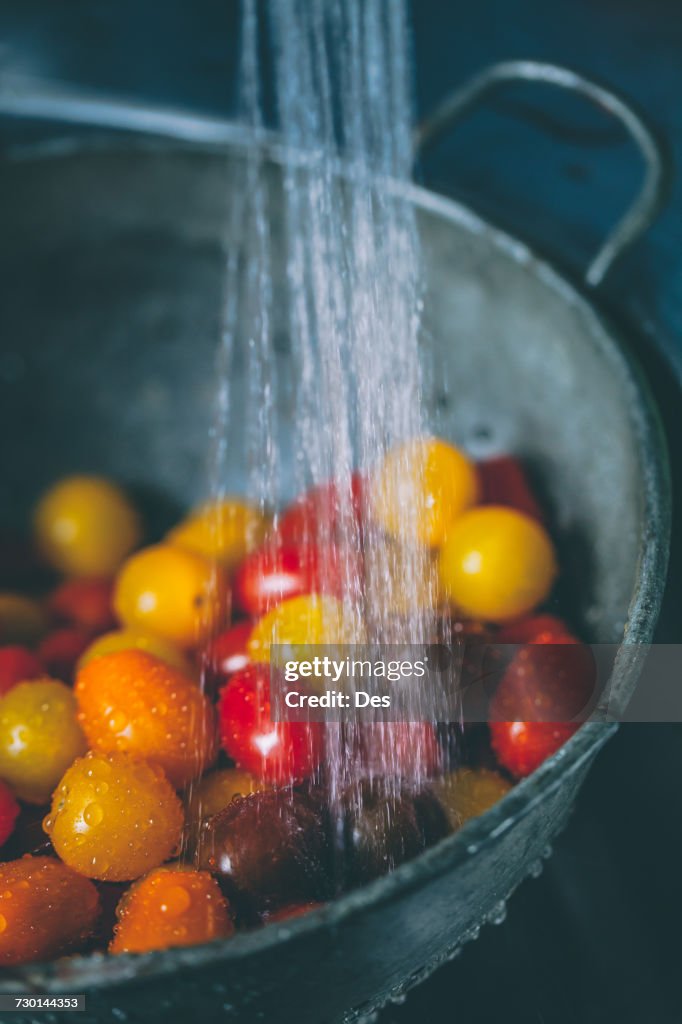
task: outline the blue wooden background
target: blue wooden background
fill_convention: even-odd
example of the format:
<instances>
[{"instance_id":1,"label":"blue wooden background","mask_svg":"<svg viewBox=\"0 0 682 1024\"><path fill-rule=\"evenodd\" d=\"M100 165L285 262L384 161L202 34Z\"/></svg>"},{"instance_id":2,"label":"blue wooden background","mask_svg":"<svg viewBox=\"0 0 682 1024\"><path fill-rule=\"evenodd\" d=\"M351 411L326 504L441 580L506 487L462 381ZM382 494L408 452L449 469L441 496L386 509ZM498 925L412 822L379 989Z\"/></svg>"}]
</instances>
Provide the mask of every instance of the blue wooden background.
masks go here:
<instances>
[{"instance_id":1,"label":"blue wooden background","mask_svg":"<svg viewBox=\"0 0 682 1024\"><path fill-rule=\"evenodd\" d=\"M506 922L487 929L462 955L399 1005L382 1011L382 1024L443 1020L473 1024L503 1021L522 1024L679 1024L682 1019L682 870L682 729L670 726L624 728L598 761L571 824L539 879L524 884L511 903ZM419 170L426 183L459 195L550 254L577 274L632 195L642 171L637 156L621 129L581 101L523 87L502 95L438 147ZM632 97L665 135L672 155L682 166L682 5L676 0L413 0L417 108L424 115L452 88L485 65L498 60L523 57L565 63L601 79ZM47 76L144 99L206 111L230 112L232 102L237 35L236 0L0 0L0 88L3 70ZM677 182L664 214L608 282L604 299L633 329L637 347L663 409L679 482L682 352L682 190ZM679 557L675 541L672 578L660 638L680 640Z\"/></svg>"}]
</instances>

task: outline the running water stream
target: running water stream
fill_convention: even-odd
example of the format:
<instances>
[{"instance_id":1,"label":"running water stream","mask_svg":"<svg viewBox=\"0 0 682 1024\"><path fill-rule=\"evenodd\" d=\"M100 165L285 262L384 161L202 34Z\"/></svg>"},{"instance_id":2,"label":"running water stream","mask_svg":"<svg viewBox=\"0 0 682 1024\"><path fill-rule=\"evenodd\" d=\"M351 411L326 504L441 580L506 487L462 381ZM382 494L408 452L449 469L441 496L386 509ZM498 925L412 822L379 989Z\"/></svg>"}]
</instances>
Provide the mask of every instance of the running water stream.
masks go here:
<instances>
[{"instance_id":1,"label":"running water stream","mask_svg":"<svg viewBox=\"0 0 682 1024\"><path fill-rule=\"evenodd\" d=\"M400 546L372 526L370 515L356 516L353 473L368 474L387 452L428 431L422 409L418 337L421 305L420 257L414 209L401 188L409 181L412 166L409 37L404 0L243 0L240 84L241 118L251 140L232 185L230 237L241 242L229 250L211 475L212 495L219 500L227 491L231 425L237 406L248 409L245 436L248 497L264 510L281 508L284 497L334 480L338 497L338 521L330 538L330 523L320 520L309 539L325 551L333 539L346 581L342 633L346 641L411 644L434 636L437 623L430 558L423 545ZM357 752L369 741L360 724L326 724L326 762L323 771L332 811L343 801L361 803L367 775L383 779L388 799L398 796L407 755L415 787L423 781L420 728L381 722L371 729L371 754L363 763ZM262 86L269 75L276 100L272 126L281 140L284 284L274 280L272 171ZM277 411L284 389L293 417L293 460L285 461L277 429ZM284 331L290 347L291 379L286 385L278 373L277 343ZM236 358L245 360L247 399L231 394L231 369ZM407 536L416 534L410 522L421 510L407 500L397 512ZM394 459L394 473L407 478L410 472L407 453ZM418 690L414 692L414 722L424 717ZM274 302L275 286L284 292L284 302ZM286 461L295 480L284 479Z\"/></svg>"}]
</instances>

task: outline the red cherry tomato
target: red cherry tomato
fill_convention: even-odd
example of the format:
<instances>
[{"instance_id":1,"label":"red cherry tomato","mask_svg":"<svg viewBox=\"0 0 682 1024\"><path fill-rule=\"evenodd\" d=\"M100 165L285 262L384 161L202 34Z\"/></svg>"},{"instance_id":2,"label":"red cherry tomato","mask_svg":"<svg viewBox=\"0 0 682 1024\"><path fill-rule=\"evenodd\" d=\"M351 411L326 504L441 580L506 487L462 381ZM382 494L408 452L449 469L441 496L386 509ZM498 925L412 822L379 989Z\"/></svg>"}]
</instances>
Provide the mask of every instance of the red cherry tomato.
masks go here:
<instances>
[{"instance_id":1,"label":"red cherry tomato","mask_svg":"<svg viewBox=\"0 0 682 1024\"><path fill-rule=\"evenodd\" d=\"M306 723L272 722L270 707L270 667L262 664L252 664L235 674L221 693L218 710L220 735L223 748L239 767L270 783L286 785L309 777L320 763L323 728L320 723Z\"/></svg>"},{"instance_id":2,"label":"red cherry tomato","mask_svg":"<svg viewBox=\"0 0 682 1024\"><path fill-rule=\"evenodd\" d=\"M0 780L0 847L4 844L10 836L14 830L16 820L20 809L18 804L7 784Z\"/></svg>"},{"instance_id":3,"label":"red cherry tomato","mask_svg":"<svg viewBox=\"0 0 682 1024\"><path fill-rule=\"evenodd\" d=\"M71 681L75 674L76 665L82 655L92 642L92 634L77 626L67 626L52 631L41 642L38 653L49 674L60 680L67 682Z\"/></svg>"},{"instance_id":4,"label":"red cherry tomato","mask_svg":"<svg viewBox=\"0 0 682 1024\"><path fill-rule=\"evenodd\" d=\"M249 620L244 620L223 631L213 641L208 651L206 662L207 669L206 673L208 689L213 693L221 686L225 684L234 673L242 670L250 663L251 659L248 650L248 641L253 628L253 622Z\"/></svg>"},{"instance_id":5,"label":"red cherry tomato","mask_svg":"<svg viewBox=\"0 0 682 1024\"><path fill-rule=\"evenodd\" d=\"M319 536L333 538L340 532L344 496L338 483L331 481L311 489L296 499L283 513L276 526L276 533L283 543L297 543L316 540ZM350 479L350 492L347 504L355 521L353 525L357 531L361 532L364 498L365 479L358 473L353 473Z\"/></svg>"},{"instance_id":6,"label":"red cherry tomato","mask_svg":"<svg viewBox=\"0 0 682 1024\"><path fill-rule=\"evenodd\" d=\"M336 547L329 545L322 549L310 543L297 545L266 545L246 557L234 575L233 594L236 606L248 615L259 617L276 605L287 599L312 593L325 593L340 597L343 592L345 579L353 580L358 578L355 556L350 557L347 565Z\"/></svg>"},{"instance_id":7,"label":"red cherry tomato","mask_svg":"<svg viewBox=\"0 0 682 1024\"><path fill-rule=\"evenodd\" d=\"M25 647L18 645L0 647L0 695L2 695L18 682L26 681L40 677L45 674L45 668L39 658Z\"/></svg>"},{"instance_id":8,"label":"red cherry tomato","mask_svg":"<svg viewBox=\"0 0 682 1024\"><path fill-rule=\"evenodd\" d=\"M490 722L490 729L492 746L499 763L517 778L522 778L532 773L542 762L553 754L577 731L580 723L564 722L533 722L516 721L512 722Z\"/></svg>"},{"instance_id":9,"label":"red cherry tomato","mask_svg":"<svg viewBox=\"0 0 682 1024\"><path fill-rule=\"evenodd\" d=\"M541 507L530 486L523 466L519 460L510 456L502 456L479 462L477 467L481 489L481 503L488 505L499 505L512 507L542 522L546 520Z\"/></svg>"},{"instance_id":10,"label":"red cherry tomato","mask_svg":"<svg viewBox=\"0 0 682 1024\"><path fill-rule=\"evenodd\" d=\"M77 577L63 581L48 597L48 609L57 621L81 627L94 633L101 633L114 628L116 624L112 603L113 599L113 579L98 577Z\"/></svg>"},{"instance_id":11,"label":"red cherry tomato","mask_svg":"<svg viewBox=\"0 0 682 1024\"><path fill-rule=\"evenodd\" d=\"M563 644L580 642L571 633L569 627L558 617L547 614L527 617L507 624L502 627L497 635L497 641L501 644L546 644L550 643Z\"/></svg>"}]
</instances>

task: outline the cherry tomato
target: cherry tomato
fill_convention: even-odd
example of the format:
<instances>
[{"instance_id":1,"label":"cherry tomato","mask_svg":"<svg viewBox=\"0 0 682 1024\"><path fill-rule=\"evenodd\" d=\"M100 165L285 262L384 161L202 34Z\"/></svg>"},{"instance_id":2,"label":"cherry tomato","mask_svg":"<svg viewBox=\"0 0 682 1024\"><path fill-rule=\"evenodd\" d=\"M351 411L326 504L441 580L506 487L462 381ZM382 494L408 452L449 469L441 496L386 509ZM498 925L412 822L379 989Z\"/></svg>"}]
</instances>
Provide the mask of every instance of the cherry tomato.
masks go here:
<instances>
[{"instance_id":1,"label":"cherry tomato","mask_svg":"<svg viewBox=\"0 0 682 1024\"><path fill-rule=\"evenodd\" d=\"M597 678L596 665L592 651L567 632L549 635L541 632L535 634L530 641L517 649L506 668L501 681L490 703L489 720L508 722L518 720L530 721L563 722L586 718L594 695Z\"/></svg>"},{"instance_id":2,"label":"cherry tomato","mask_svg":"<svg viewBox=\"0 0 682 1024\"><path fill-rule=\"evenodd\" d=\"M284 600L311 593L327 593L341 598L344 591L348 591L359 578L359 565L357 556L349 554L345 557L335 546L327 545L324 549L308 542L307 544L282 546L269 544L248 556L238 568L234 578L234 598L236 606L250 616L257 617L263 614Z\"/></svg>"},{"instance_id":3,"label":"cherry tomato","mask_svg":"<svg viewBox=\"0 0 682 1024\"><path fill-rule=\"evenodd\" d=\"M247 553L258 547L264 539L270 519L257 508L238 499L230 498L218 502L208 503L192 511L186 519L171 530L166 539L167 543L178 546L207 558L217 560L226 571L231 571Z\"/></svg>"},{"instance_id":4,"label":"cherry tomato","mask_svg":"<svg viewBox=\"0 0 682 1024\"><path fill-rule=\"evenodd\" d=\"M47 607L52 616L61 622L80 627L93 633L99 633L113 628L116 623L113 607L113 580L109 578L91 578L76 577L63 581L48 597Z\"/></svg>"},{"instance_id":5,"label":"cherry tomato","mask_svg":"<svg viewBox=\"0 0 682 1024\"><path fill-rule=\"evenodd\" d=\"M214 714L212 706L194 682L164 662L140 650L127 650L108 654L88 662L78 673L75 689L79 712L78 720L92 748L106 753L125 752L159 765L173 784L180 787L199 775L212 760L216 751Z\"/></svg>"},{"instance_id":6,"label":"cherry tomato","mask_svg":"<svg viewBox=\"0 0 682 1024\"><path fill-rule=\"evenodd\" d=\"M233 674L246 666L251 660L248 650L248 643L253 627L252 621L245 620L231 627L223 632L211 643L206 656L206 663L205 684L207 692L214 694L218 688L228 681Z\"/></svg>"},{"instance_id":7,"label":"cherry tomato","mask_svg":"<svg viewBox=\"0 0 682 1024\"><path fill-rule=\"evenodd\" d=\"M124 626L157 634L183 648L191 647L199 642L203 634L221 623L225 616L227 588L223 574L206 559L191 552L166 544L161 544L144 549L132 556L123 566L116 580L114 601L115 609Z\"/></svg>"},{"instance_id":8,"label":"cherry tomato","mask_svg":"<svg viewBox=\"0 0 682 1024\"><path fill-rule=\"evenodd\" d=\"M371 487L371 502L374 515L382 527L391 535L409 543L419 542L437 548L443 544L454 521L478 500L479 490L478 476L475 467L466 456L455 447L435 438L422 438L407 442L387 454L374 477Z\"/></svg>"},{"instance_id":9,"label":"cherry tomato","mask_svg":"<svg viewBox=\"0 0 682 1024\"><path fill-rule=\"evenodd\" d=\"M580 723L571 722L521 721L506 722L494 721L490 723L491 742L494 752L500 764L517 778L525 777L535 771L543 761L555 753L578 730Z\"/></svg>"},{"instance_id":10,"label":"cherry tomato","mask_svg":"<svg viewBox=\"0 0 682 1024\"><path fill-rule=\"evenodd\" d=\"M190 819L206 819L227 807L233 799L263 790L266 786L264 782L243 770L235 768L227 768L208 773L198 782L192 793L187 806Z\"/></svg>"},{"instance_id":11,"label":"cherry tomato","mask_svg":"<svg viewBox=\"0 0 682 1024\"><path fill-rule=\"evenodd\" d=\"M99 896L93 883L53 857L26 857L0 864L0 962L5 966L20 964L60 956L78 949L93 933L100 911Z\"/></svg>"},{"instance_id":12,"label":"cherry tomato","mask_svg":"<svg viewBox=\"0 0 682 1024\"><path fill-rule=\"evenodd\" d=\"M292 652L290 656L294 657L298 647L302 658L306 649L315 645L340 645L363 642L364 636L341 602L330 596L313 594L291 598L277 605L256 622L251 632L247 647L250 658L255 662L269 662L271 644L289 646Z\"/></svg>"},{"instance_id":13,"label":"cherry tomato","mask_svg":"<svg viewBox=\"0 0 682 1024\"><path fill-rule=\"evenodd\" d=\"M5 780L20 799L37 804L46 802L68 765L85 751L85 739L76 719L76 703L72 691L62 683L48 678L18 683L0 699L0 778Z\"/></svg>"},{"instance_id":14,"label":"cherry tomato","mask_svg":"<svg viewBox=\"0 0 682 1024\"><path fill-rule=\"evenodd\" d=\"M141 650L167 663L190 679L194 676L195 670L187 657L170 642L150 633L138 630L118 630L103 634L95 639L83 653L78 663L79 669L95 658L108 654L126 650Z\"/></svg>"},{"instance_id":15,"label":"cherry tomato","mask_svg":"<svg viewBox=\"0 0 682 1024\"><path fill-rule=\"evenodd\" d=\"M38 653L50 674L63 681L72 681L78 661L91 642L91 634L79 627L64 627L53 631L44 637L38 649Z\"/></svg>"},{"instance_id":16,"label":"cherry tomato","mask_svg":"<svg viewBox=\"0 0 682 1024\"><path fill-rule=\"evenodd\" d=\"M350 479L348 488L345 492L343 485L333 481L314 487L299 497L286 508L276 523L276 534L282 543L304 543L333 540L337 538L348 541L361 536L366 483L362 474L354 473ZM351 516L349 524L343 523L344 512Z\"/></svg>"},{"instance_id":17,"label":"cherry tomato","mask_svg":"<svg viewBox=\"0 0 682 1024\"><path fill-rule=\"evenodd\" d=\"M233 935L234 929L227 903L216 880L207 872L187 867L172 867L156 868L137 882L125 893L116 910L118 921L109 949L111 953L138 952L203 943Z\"/></svg>"},{"instance_id":18,"label":"cherry tomato","mask_svg":"<svg viewBox=\"0 0 682 1024\"><path fill-rule=\"evenodd\" d=\"M34 514L34 529L37 546L52 567L68 575L85 576L108 576L114 573L125 558L141 541L141 527L137 513L125 493L111 481L95 476L74 476L60 480L41 497Z\"/></svg>"},{"instance_id":19,"label":"cherry tomato","mask_svg":"<svg viewBox=\"0 0 682 1024\"><path fill-rule=\"evenodd\" d=\"M557 573L557 564L552 542L543 527L536 521L516 510L499 506L485 506L466 512L452 526L439 557L439 571L441 591L462 613L472 618L502 623L528 613L548 596Z\"/></svg>"},{"instance_id":20,"label":"cherry tomato","mask_svg":"<svg viewBox=\"0 0 682 1024\"><path fill-rule=\"evenodd\" d=\"M445 811L451 827L454 831L470 819L481 815L501 799L512 788L510 783L497 772L487 769L476 769L462 768L455 772L448 773L441 779L436 780L429 785L431 790Z\"/></svg>"},{"instance_id":21,"label":"cherry tomato","mask_svg":"<svg viewBox=\"0 0 682 1024\"><path fill-rule=\"evenodd\" d=\"M81 875L105 881L126 881L135 879L170 858L180 842L184 821L182 806L170 783L160 768L124 754L106 755L90 751L85 757L77 759L66 772L54 793L51 810L43 824L59 857Z\"/></svg>"},{"instance_id":22,"label":"cherry tomato","mask_svg":"<svg viewBox=\"0 0 682 1024\"><path fill-rule=\"evenodd\" d=\"M563 644L580 642L571 634L570 629L563 620L555 616L547 614L542 614L507 623L498 633L497 640L500 644L553 643Z\"/></svg>"},{"instance_id":23,"label":"cherry tomato","mask_svg":"<svg viewBox=\"0 0 682 1024\"><path fill-rule=\"evenodd\" d=\"M272 722L270 707L270 668L263 664L252 664L234 675L221 694L219 704L220 735L223 748L239 767L270 783L287 785L306 778L314 772L320 762L323 731L319 723Z\"/></svg>"},{"instance_id":24,"label":"cherry tomato","mask_svg":"<svg viewBox=\"0 0 682 1024\"><path fill-rule=\"evenodd\" d=\"M0 847L4 844L13 832L15 824L20 808L9 787L4 783L0 781Z\"/></svg>"},{"instance_id":25,"label":"cherry tomato","mask_svg":"<svg viewBox=\"0 0 682 1024\"><path fill-rule=\"evenodd\" d=\"M543 512L530 486L523 466L519 460L510 456L500 456L477 463L481 489L481 503L485 505L498 505L512 507L541 522L544 520Z\"/></svg>"},{"instance_id":26,"label":"cherry tomato","mask_svg":"<svg viewBox=\"0 0 682 1024\"><path fill-rule=\"evenodd\" d=\"M44 666L36 655L23 646L15 645L0 648L0 697L17 683L37 678L45 674Z\"/></svg>"},{"instance_id":27,"label":"cherry tomato","mask_svg":"<svg viewBox=\"0 0 682 1024\"><path fill-rule=\"evenodd\" d=\"M0 644L15 644L31 646L36 643L48 628L48 621L47 616L38 602L19 594L5 592L0 594Z\"/></svg>"}]
</instances>

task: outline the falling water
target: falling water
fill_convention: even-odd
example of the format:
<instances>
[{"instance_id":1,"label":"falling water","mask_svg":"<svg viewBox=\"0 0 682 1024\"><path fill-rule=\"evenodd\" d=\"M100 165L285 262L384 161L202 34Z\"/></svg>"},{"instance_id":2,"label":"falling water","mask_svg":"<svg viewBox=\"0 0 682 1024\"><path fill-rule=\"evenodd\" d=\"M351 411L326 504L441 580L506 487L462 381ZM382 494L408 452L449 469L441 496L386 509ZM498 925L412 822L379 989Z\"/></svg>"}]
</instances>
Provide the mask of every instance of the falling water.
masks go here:
<instances>
[{"instance_id":1,"label":"falling water","mask_svg":"<svg viewBox=\"0 0 682 1024\"><path fill-rule=\"evenodd\" d=\"M339 490L339 526L334 535L345 573L344 635L377 643L414 643L433 636L436 622L430 559L421 545L398 547L365 517L363 537L353 510L352 473L369 474L388 450L427 431L422 409L418 342L421 299L420 257L414 209L405 192L412 165L409 36L404 0L242 0L241 86L242 120L251 140L230 184L232 200L224 324L212 464L213 496L225 494L232 460L231 436L243 437L248 496L264 509L281 507L283 497L334 480ZM421 783L420 732L379 723L372 735L371 765L358 768L359 726L351 723L327 725L325 778L333 807L341 797L362 800L361 775L375 774L390 781L399 778L405 743L416 748L412 782ZM271 75L276 104L272 123L280 138L281 184L274 186L262 91L265 76ZM282 408L291 410L289 458L280 431ZM420 509L408 501L400 511L406 536ZM278 347L285 332L290 350L289 377L282 371ZM236 395L231 383L238 360L249 393ZM329 542L329 524L321 520L312 539L323 549ZM273 239L277 196L284 210L278 242ZM414 693L414 722L424 717ZM360 571L356 554L362 546L365 560ZM231 429L238 417L243 421L239 436Z\"/></svg>"}]
</instances>

